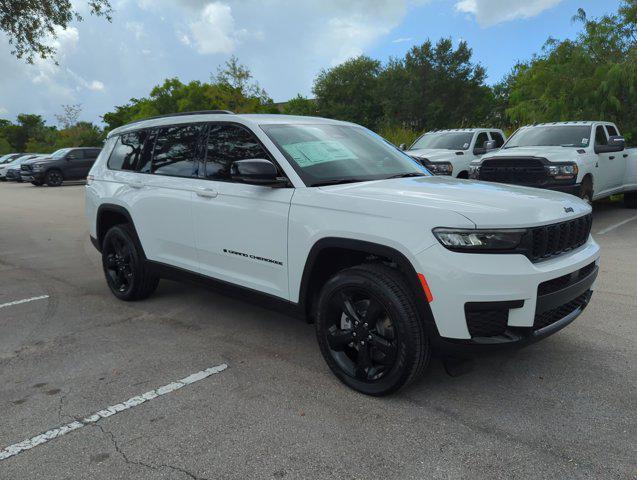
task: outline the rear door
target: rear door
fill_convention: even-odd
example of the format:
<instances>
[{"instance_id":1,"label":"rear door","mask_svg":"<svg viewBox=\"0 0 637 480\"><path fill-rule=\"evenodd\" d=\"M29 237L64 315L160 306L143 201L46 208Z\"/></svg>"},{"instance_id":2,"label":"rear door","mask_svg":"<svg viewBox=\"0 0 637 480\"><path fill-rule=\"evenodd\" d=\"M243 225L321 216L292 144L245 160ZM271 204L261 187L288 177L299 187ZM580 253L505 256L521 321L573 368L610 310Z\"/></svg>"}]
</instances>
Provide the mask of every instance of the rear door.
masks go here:
<instances>
[{"instance_id":1,"label":"rear door","mask_svg":"<svg viewBox=\"0 0 637 480\"><path fill-rule=\"evenodd\" d=\"M608 164L607 169L608 189L615 189L621 187L623 184L626 171L626 160L627 156L625 151L621 151L608 154ZM617 130L613 125L607 124L605 126L608 139L612 136L618 136L619 134Z\"/></svg>"},{"instance_id":2,"label":"rear door","mask_svg":"<svg viewBox=\"0 0 637 480\"><path fill-rule=\"evenodd\" d=\"M218 279L284 298L289 299L287 269L287 239L289 210L294 188L279 188L235 182L230 177L230 167L233 161L244 159L264 158L275 162L273 157L250 130L242 125L230 123L211 123L206 144L205 170L193 203L195 234L202 273Z\"/></svg>"},{"instance_id":3,"label":"rear door","mask_svg":"<svg viewBox=\"0 0 637 480\"><path fill-rule=\"evenodd\" d=\"M73 149L68 152L65 157L65 165L63 165L63 172L65 180L75 180L85 178L90 168L86 168L87 160L84 149Z\"/></svg>"}]
</instances>

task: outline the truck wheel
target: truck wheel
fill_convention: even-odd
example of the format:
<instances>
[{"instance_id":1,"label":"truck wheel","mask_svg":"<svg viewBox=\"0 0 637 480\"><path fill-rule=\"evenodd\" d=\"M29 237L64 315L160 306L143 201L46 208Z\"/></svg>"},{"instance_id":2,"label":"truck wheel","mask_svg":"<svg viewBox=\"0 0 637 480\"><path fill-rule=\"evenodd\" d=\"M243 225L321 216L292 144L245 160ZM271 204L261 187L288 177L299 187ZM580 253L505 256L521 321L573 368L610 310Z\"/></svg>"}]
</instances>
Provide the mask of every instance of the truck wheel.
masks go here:
<instances>
[{"instance_id":1,"label":"truck wheel","mask_svg":"<svg viewBox=\"0 0 637 480\"><path fill-rule=\"evenodd\" d=\"M580 198L586 201L591 206L593 202L593 184L591 178L587 176L583 180L581 185L580 194Z\"/></svg>"},{"instance_id":2,"label":"truck wheel","mask_svg":"<svg viewBox=\"0 0 637 480\"><path fill-rule=\"evenodd\" d=\"M346 385L367 395L380 396L392 393L409 383L421 373L428 363L430 355L429 342L423 325L418 316L411 292L403 275L396 270L381 264L369 264L346 269L334 275L323 287L317 304L316 321L316 331L321 352L332 372Z\"/></svg>"},{"instance_id":3,"label":"truck wheel","mask_svg":"<svg viewBox=\"0 0 637 480\"><path fill-rule=\"evenodd\" d=\"M637 192L628 192L624 194L624 203L627 208L629 208L633 209L637 208Z\"/></svg>"},{"instance_id":4,"label":"truck wheel","mask_svg":"<svg viewBox=\"0 0 637 480\"><path fill-rule=\"evenodd\" d=\"M146 298L156 290L160 278L150 272L144 261L141 247L132 228L128 225L117 225L108 230L104 238L102 246L102 258L103 268L109 288L114 295L121 300L128 301L140 300Z\"/></svg>"},{"instance_id":5,"label":"truck wheel","mask_svg":"<svg viewBox=\"0 0 637 480\"><path fill-rule=\"evenodd\" d=\"M50 187L55 187L60 186L63 182L63 177L61 172L57 170L52 170L48 172L47 173L45 177L45 183Z\"/></svg>"}]
</instances>

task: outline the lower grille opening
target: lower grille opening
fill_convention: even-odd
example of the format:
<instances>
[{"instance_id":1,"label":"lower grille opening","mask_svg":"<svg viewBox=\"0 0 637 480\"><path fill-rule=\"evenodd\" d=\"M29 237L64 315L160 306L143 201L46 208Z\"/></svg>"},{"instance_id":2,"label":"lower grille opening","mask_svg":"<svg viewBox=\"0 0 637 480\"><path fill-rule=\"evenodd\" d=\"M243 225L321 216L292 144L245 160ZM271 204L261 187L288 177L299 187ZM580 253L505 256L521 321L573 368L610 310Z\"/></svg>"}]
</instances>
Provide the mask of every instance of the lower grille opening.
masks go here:
<instances>
[{"instance_id":1,"label":"lower grille opening","mask_svg":"<svg viewBox=\"0 0 637 480\"><path fill-rule=\"evenodd\" d=\"M595 264L594 262L572 273L543 282L538 287L538 295L540 296L556 292L589 275L595 269Z\"/></svg>"},{"instance_id":2,"label":"lower grille opening","mask_svg":"<svg viewBox=\"0 0 637 480\"><path fill-rule=\"evenodd\" d=\"M465 316L469 332L472 338L477 337L491 337L503 335L507 329L509 313L510 308L520 308L524 305L524 301L499 302L471 302L465 304Z\"/></svg>"},{"instance_id":3,"label":"lower grille opening","mask_svg":"<svg viewBox=\"0 0 637 480\"><path fill-rule=\"evenodd\" d=\"M536 330L544 328L562 319L579 309L583 309L588 303L592 294L592 291L588 290L578 297L554 309L535 315L534 324L533 328Z\"/></svg>"}]
</instances>

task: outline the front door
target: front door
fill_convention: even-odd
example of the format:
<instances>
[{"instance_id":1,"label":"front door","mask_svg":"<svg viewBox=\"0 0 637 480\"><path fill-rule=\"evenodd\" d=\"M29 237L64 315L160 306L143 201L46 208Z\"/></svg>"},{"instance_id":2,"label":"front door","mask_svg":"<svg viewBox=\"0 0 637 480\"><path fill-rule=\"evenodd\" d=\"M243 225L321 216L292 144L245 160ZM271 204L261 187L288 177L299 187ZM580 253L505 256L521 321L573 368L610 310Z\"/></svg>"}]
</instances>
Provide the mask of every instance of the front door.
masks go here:
<instances>
[{"instance_id":1,"label":"front door","mask_svg":"<svg viewBox=\"0 0 637 480\"><path fill-rule=\"evenodd\" d=\"M273 158L250 130L241 125L230 123L214 123L209 125L204 177L200 182L193 204L193 214L196 242L199 254L201 273L228 282L284 298L289 298L288 289L287 240L289 210L294 188L279 188L235 182L230 177L230 166L235 160L262 158L273 160Z\"/></svg>"},{"instance_id":2,"label":"front door","mask_svg":"<svg viewBox=\"0 0 637 480\"><path fill-rule=\"evenodd\" d=\"M623 178L624 169L626 162L622 156L623 152L614 152L610 153L599 153L598 156L597 182L594 188L596 196L604 192L609 192L621 185ZM597 125L595 131L595 146L601 146L608 145L608 136L604 125Z\"/></svg>"}]
</instances>

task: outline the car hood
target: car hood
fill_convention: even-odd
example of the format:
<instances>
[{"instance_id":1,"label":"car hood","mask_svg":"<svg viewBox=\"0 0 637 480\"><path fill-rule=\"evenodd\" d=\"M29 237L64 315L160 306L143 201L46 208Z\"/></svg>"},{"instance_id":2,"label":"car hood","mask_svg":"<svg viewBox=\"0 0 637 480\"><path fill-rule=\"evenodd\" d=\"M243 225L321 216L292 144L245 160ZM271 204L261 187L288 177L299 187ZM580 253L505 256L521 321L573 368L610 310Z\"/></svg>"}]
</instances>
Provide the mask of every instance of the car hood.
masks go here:
<instances>
[{"instance_id":1,"label":"car hood","mask_svg":"<svg viewBox=\"0 0 637 480\"><path fill-rule=\"evenodd\" d=\"M507 157L505 158L526 157L539 157L544 158L551 162L558 162L571 161L577 159L580 154L577 152L578 148L566 147L516 147L514 148L504 149L485 155L482 160Z\"/></svg>"},{"instance_id":2,"label":"car hood","mask_svg":"<svg viewBox=\"0 0 637 480\"><path fill-rule=\"evenodd\" d=\"M460 214L475 224L477 228L505 228L528 227L564 221L590 213L592 209L587 203L572 195L546 190L438 176L382 180L326 187L321 187L325 192L346 197L364 198L407 205L417 205L427 209L446 210Z\"/></svg>"},{"instance_id":3,"label":"car hood","mask_svg":"<svg viewBox=\"0 0 637 480\"><path fill-rule=\"evenodd\" d=\"M436 149L417 149L415 150L411 150L404 152L409 155L421 158L427 158L429 161L434 162L449 161L453 160L457 157L456 150Z\"/></svg>"}]
</instances>

